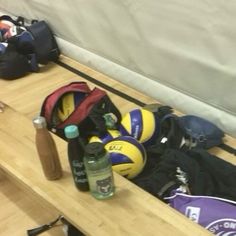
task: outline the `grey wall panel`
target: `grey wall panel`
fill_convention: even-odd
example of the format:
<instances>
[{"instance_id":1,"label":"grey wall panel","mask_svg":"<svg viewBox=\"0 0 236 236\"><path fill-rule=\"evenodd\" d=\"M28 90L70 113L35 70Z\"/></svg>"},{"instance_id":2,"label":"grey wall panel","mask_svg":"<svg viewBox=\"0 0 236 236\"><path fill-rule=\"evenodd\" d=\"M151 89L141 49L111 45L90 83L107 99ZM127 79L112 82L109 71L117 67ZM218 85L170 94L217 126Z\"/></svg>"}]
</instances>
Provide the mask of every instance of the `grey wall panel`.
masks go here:
<instances>
[{"instance_id":1,"label":"grey wall panel","mask_svg":"<svg viewBox=\"0 0 236 236\"><path fill-rule=\"evenodd\" d=\"M208 0L201 0L197 1L191 0L152 0L140 1L122 0L118 1L112 0L76 0L58 1L46 0L23 0L16 2L12 0L5 1L0 0L1 11L17 15L23 15L30 19L34 18L47 20L58 37L71 45L78 46L77 56L81 59L83 53L96 56L101 58L100 64L104 63L102 59L110 61L113 68L119 68L117 78L122 81L121 74L122 69L135 73L146 78L146 82L151 85L153 81L166 87L171 91L175 91L184 94L192 99L216 108L209 118L224 128L222 120L228 115L234 117L236 113L235 93L236 81L236 58L236 29L233 23L235 21L236 1ZM178 108L185 107L184 112L195 113L206 117L207 112L204 108L196 111L191 104L181 106L181 101L171 102ZM111 70L99 65L90 57L89 65L102 69L102 72L112 75ZM145 92L139 80L134 80L133 85L141 91ZM156 98L162 101L169 100L153 90ZM75 53L65 49L69 56ZM231 131L233 124L225 126ZM167 96L175 96L170 92ZM215 114L218 110L221 115Z\"/></svg>"}]
</instances>

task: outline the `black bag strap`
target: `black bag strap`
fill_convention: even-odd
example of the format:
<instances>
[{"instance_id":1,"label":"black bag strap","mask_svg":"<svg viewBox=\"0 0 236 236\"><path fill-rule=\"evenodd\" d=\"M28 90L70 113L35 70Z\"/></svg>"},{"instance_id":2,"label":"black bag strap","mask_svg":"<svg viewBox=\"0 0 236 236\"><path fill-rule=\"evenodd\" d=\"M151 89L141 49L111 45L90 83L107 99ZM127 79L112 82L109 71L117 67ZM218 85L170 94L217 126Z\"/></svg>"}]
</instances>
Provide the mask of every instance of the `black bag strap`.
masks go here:
<instances>
[{"instance_id":1,"label":"black bag strap","mask_svg":"<svg viewBox=\"0 0 236 236\"><path fill-rule=\"evenodd\" d=\"M45 224L41 226L28 230L27 231L27 235L30 236L35 236L40 234L48 230L54 226L55 226L55 224L63 218L64 218L63 216L59 215L58 218L57 218L53 221L47 224Z\"/></svg>"},{"instance_id":2,"label":"black bag strap","mask_svg":"<svg viewBox=\"0 0 236 236\"><path fill-rule=\"evenodd\" d=\"M167 149L171 148L176 149L181 149L181 144L184 136L184 132L182 128L180 126L178 120L178 116L174 114L171 113L166 115L161 119L160 128L160 133L156 142L156 143L148 147L147 150L148 153L153 154L159 155L164 153Z\"/></svg>"},{"instance_id":3,"label":"black bag strap","mask_svg":"<svg viewBox=\"0 0 236 236\"><path fill-rule=\"evenodd\" d=\"M18 16L15 21L11 16L7 15L1 15L0 17L0 21L2 21L2 20L11 22L16 26L24 26L25 24L25 18L21 16Z\"/></svg>"},{"instance_id":4,"label":"black bag strap","mask_svg":"<svg viewBox=\"0 0 236 236\"><path fill-rule=\"evenodd\" d=\"M68 221L63 217L65 216L59 215L56 219L51 222L47 224L45 224L35 228L27 230L27 235L30 236L36 236L56 226L58 222L60 222L65 226L67 226L67 230L66 228L67 234L69 236L84 236L84 234L80 231Z\"/></svg>"}]
</instances>

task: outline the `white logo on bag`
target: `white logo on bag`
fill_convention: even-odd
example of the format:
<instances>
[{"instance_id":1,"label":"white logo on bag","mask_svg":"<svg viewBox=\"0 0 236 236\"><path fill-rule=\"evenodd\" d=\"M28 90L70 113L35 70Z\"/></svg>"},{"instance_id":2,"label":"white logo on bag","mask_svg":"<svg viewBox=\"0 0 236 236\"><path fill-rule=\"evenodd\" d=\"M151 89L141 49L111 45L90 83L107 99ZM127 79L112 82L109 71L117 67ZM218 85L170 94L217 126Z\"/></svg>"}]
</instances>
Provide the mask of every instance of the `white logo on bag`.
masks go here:
<instances>
[{"instance_id":1,"label":"white logo on bag","mask_svg":"<svg viewBox=\"0 0 236 236\"><path fill-rule=\"evenodd\" d=\"M206 230L207 229L214 234L216 234L218 236L235 236L236 234L236 220L234 219L221 219L210 223L210 224L206 226Z\"/></svg>"},{"instance_id":2,"label":"white logo on bag","mask_svg":"<svg viewBox=\"0 0 236 236\"><path fill-rule=\"evenodd\" d=\"M200 210L202 210L198 207L194 207L188 206L185 211L185 215L190 219L195 222L198 223L200 214Z\"/></svg>"}]
</instances>

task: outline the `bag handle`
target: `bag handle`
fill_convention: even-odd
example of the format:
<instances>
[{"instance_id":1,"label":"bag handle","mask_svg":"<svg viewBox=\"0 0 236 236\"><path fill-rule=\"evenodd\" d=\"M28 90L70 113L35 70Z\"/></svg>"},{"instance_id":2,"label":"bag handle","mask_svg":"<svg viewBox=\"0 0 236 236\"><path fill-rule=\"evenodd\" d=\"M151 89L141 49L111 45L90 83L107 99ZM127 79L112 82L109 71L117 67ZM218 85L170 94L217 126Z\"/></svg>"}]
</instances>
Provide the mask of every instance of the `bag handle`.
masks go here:
<instances>
[{"instance_id":1,"label":"bag handle","mask_svg":"<svg viewBox=\"0 0 236 236\"><path fill-rule=\"evenodd\" d=\"M62 95L68 92L81 92L89 94L91 91L86 82L73 82L69 84L59 88L52 93L46 97L43 103L41 111L41 115L45 117L46 121L49 123L53 112L56 105L58 101Z\"/></svg>"},{"instance_id":2,"label":"bag handle","mask_svg":"<svg viewBox=\"0 0 236 236\"><path fill-rule=\"evenodd\" d=\"M67 125L72 124L77 124L84 120L86 118L93 107L100 99L106 95L106 92L98 88L96 88L91 91L91 92L81 103L71 114L66 120L58 125L58 128L63 128Z\"/></svg>"}]
</instances>

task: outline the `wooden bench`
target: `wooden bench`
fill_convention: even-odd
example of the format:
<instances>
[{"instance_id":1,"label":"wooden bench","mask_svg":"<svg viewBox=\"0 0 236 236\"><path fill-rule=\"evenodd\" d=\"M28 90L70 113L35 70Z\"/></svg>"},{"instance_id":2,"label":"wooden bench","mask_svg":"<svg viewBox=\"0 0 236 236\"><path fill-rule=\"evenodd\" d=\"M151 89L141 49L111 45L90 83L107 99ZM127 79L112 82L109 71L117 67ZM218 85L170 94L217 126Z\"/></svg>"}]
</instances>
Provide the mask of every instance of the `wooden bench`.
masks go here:
<instances>
[{"instance_id":1,"label":"wooden bench","mask_svg":"<svg viewBox=\"0 0 236 236\"><path fill-rule=\"evenodd\" d=\"M39 224L47 223L50 216L56 218L58 214L62 214L74 225L87 235L106 236L115 235L119 236L128 235L163 235L167 236L202 235L211 235L207 230L191 221L175 210L122 177L115 173L116 193L114 197L105 201L99 201L95 199L87 192L79 192L75 187L71 175L67 155L67 143L54 135L59 152L63 168L63 178L56 181L48 181L44 178L34 143L35 132L31 119L38 114L44 98L55 89L72 81L83 81L83 78L56 64L52 63L44 67L39 74L31 74L18 80L12 81L0 80L0 100L7 104L4 112L0 114L0 167L2 171L2 175L8 177L12 183L12 187L16 186L21 198L25 195L25 202L22 206L21 213L14 215L26 220L23 225L19 219L15 227L19 230L15 231L14 236L23 235L28 228L35 227ZM156 101L114 80L68 58L62 56L61 61L72 67L76 68L92 77L145 103L152 103ZM123 114L136 107L136 104L108 91L109 95L114 103L118 106ZM210 152L236 165L236 157L218 148L213 148ZM16 204L13 197L14 191L9 190L9 197L4 184L0 185L0 200L8 198L8 203ZM0 214L1 218L8 216L8 225L13 220L8 211L3 209ZM225 142L232 146L236 146L236 140L226 135ZM33 206L29 199L39 203L39 207L35 206L29 215L26 207ZM64 235L52 230L44 235ZM4 229L5 235L13 235L10 230ZM91 88L95 86L93 83L86 81ZM44 215L39 216L37 209ZM27 217L23 217L24 210ZM2 182L7 181L2 177ZM0 232L3 227L0 225Z\"/></svg>"}]
</instances>

